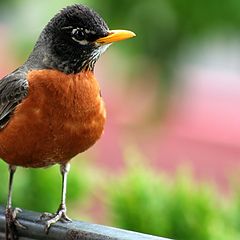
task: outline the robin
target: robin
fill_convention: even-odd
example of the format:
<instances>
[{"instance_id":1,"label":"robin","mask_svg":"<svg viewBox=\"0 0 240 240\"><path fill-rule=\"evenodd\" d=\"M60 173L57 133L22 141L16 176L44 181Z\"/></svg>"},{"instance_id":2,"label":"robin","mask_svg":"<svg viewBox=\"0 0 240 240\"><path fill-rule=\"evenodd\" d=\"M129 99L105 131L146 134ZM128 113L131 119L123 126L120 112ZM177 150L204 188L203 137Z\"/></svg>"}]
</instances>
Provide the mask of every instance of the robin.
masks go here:
<instances>
[{"instance_id":1,"label":"robin","mask_svg":"<svg viewBox=\"0 0 240 240\"><path fill-rule=\"evenodd\" d=\"M103 131L106 115L104 103L100 91L99 85L94 75L94 66L101 54L114 42L130 38L135 36L134 32L123 30L110 30L104 20L94 10L82 5L73 5L65 8L53 17L42 31L31 54L25 63L13 72L0 80L0 156L9 166L9 191L6 209L6 239L17 239L16 226L23 227L18 221L16 216L20 209L12 209L12 186L14 174L18 166L29 168L41 168L59 164L62 177L62 192L60 206L55 214L43 214L41 219L45 221L45 228L47 232L51 225L60 220L64 222L72 221L66 216L66 199L67 175L70 169L70 160L76 155L88 149L99 139Z\"/></svg>"}]
</instances>

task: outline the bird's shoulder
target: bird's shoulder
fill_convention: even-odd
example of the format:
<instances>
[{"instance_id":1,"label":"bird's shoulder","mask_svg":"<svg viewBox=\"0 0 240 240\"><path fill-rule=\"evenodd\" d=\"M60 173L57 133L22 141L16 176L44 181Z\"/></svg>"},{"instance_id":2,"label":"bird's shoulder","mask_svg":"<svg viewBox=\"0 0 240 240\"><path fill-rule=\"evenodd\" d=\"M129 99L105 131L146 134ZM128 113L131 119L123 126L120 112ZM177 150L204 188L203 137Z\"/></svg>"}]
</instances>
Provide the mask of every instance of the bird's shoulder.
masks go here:
<instances>
[{"instance_id":1,"label":"bird's shoulder","mask_svg":"<svg viewBox=\"0 0 240 240\"><path fill-rule=\"evenodd\" d=\"M13 112L17 105L27 96L28 92L28 82L26 77L27 73L28 70L24 67L20 67L11 73L7 75L0 80L0 129L4 128L7 124L10 119Z\"/></svg>"}]
</instances>

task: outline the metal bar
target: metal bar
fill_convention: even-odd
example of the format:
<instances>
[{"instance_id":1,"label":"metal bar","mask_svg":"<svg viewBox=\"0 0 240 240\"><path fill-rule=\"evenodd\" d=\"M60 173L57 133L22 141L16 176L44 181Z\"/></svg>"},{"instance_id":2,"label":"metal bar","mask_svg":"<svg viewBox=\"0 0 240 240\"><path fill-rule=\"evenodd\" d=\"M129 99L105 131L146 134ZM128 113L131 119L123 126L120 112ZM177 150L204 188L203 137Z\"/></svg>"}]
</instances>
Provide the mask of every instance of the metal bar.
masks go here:
<instances>
[{"instance_id":1,"label":"metal bar","mask_svg":"<svg viewBox=\"0 0 240 240\"><path fill-rule=\"evenodd\" d=\"M168 239L150 235L124 230L106 226L78 221L74 221L71 223L57 223L53 226L51 228L47 236L44 231L44 224L39 222L40 217L40 213L33 212L25 210L17 216L20 223L27 227L27 230L22 229L18 229L19 240L43 239L56 240L166 240ZM0 240L4 239L5 223L4 208L0 206Z\"/></svg>"}]
</instances>

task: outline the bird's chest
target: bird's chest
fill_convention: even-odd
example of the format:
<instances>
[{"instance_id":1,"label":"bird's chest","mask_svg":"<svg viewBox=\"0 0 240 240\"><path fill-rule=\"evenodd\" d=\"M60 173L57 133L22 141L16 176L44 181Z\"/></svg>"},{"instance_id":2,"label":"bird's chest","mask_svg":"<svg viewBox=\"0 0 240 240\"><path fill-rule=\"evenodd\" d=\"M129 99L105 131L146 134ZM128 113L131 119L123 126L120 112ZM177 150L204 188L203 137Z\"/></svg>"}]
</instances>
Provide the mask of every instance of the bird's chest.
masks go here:
<instances>
[{"instance_id":1,"label":"bird's chest","mask_svg":"<svg viewBox=\"0 0 240 240\"><path fill-rule=\"evenodd\" d=\"M105 109L103 101L100 95L100 89L97 81L91 72L87 72L76 75L70 75L60 74L54 71L47 74L41 74L42 77L35 76L35 74L29 76L30 91L30 95L29 102L35 107L32 107L32 116L43 126L48 130L48 133L53 141L55 141L57 146L66 146L73 151L84 151L94 143L101 136L105 119Z\"/></svg>"},{"instance_id":2,"label":"bird's chest","mask_svg":"<svg viewBox=\"0 0 240 240\"><path fill-rule=\"evenodd\" d=\"M22 144L22 149L26 149L26 166L37 167L67 161L77 154L84 151L94 144L100 137L103 131L105 120L105 109L103 101L100 95L100 91L98 83L91 72L81 73L77 75L66 75L53 70L40 70L30 72L28 76L29 86L29 92L28 96L17 108L11 122L11 128L16 130L8 134L19 134L24 141L17 144Z\"/></svg>"}]
</instances>

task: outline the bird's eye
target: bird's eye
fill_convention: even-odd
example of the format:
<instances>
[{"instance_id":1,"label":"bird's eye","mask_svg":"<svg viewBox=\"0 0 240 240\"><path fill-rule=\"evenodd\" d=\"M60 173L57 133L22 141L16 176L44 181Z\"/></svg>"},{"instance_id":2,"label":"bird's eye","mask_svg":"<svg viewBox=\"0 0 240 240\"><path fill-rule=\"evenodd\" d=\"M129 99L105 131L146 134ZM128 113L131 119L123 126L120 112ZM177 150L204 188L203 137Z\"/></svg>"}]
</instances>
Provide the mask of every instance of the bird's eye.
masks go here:
<instances>
[{"instance_id":1,"label":"bird's eye","mask_svg":"<svg viewBox=\"0 0 240 240\"><path fill-rule=\"evenodd\" d=\"M80 28L76 28L74 29L73 29L71 33L72 37L73 37L78 40L83 40L84 38L84 32L79 29Z\"/></svg>"},{"instance_id":2,"label":"bird's eye","mask_svg":"<svg viewBox=\"0 0 240 240\"><path fill-rule=\"evenodd\" d=\"M82 45L87 45L89 43L86 39L86 36L84 31L83 30L83 29L76 28L72 30L71 35L72 39Z\"/></svg>"}]
</instances>

